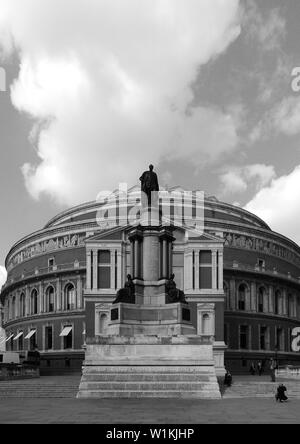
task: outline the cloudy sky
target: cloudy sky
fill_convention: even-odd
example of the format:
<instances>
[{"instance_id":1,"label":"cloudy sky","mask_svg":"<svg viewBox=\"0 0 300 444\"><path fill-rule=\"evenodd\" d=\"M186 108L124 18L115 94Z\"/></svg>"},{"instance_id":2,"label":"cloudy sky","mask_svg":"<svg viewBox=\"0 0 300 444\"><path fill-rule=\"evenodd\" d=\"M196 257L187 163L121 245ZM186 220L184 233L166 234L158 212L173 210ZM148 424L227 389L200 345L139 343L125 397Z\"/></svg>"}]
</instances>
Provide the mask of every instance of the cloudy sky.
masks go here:
<instances>
[{"instance_id":1,"label":"cloudy sky","mask_svg":"<svg viewBox=\"0 0 300 444\"><path fill-rule=\"evenodd\" d=\"M300 243L300 91L296 68L300 66L300 0L98 0L0 0L0 132L0 192L1 214L0 253L0 283L5 278L4 259L11 245L21 237L41 227L58 212L72 205L95 199L99 191L116 189L120 181L135 185L140 174L150 162L155 164L162 185L181 185L186 188L203 190L223 200L244 207L265 219L273 228Z\"/></svg>"}]
</instances>

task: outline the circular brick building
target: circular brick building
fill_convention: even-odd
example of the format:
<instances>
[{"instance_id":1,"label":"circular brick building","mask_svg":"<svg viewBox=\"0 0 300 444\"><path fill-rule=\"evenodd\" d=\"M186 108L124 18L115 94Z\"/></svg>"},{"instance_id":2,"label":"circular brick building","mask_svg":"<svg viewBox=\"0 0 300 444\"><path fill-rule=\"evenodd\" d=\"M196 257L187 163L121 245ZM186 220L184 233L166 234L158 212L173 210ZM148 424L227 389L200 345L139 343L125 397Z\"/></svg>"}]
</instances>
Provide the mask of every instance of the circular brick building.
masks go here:
<instances>
[{"instance_id":1,"label":"circular brick building","mask_svg":"<svg viewBox=\"0 0 300 444\"><path fill-rule=\"evenodd\" d=\"M103 334L108 322L108 308L115 298L117 290L123 287L128 273L132 271L134 259L129 240L128 227L122 220L126 212L122 210L122 199L115 193L116 200L109 207L115 209L116 228L106 225L99 222L99 210L103 209L103 204L94 202L81 205L66 211L53 218L44 228L23 238L12 247L6 259L8 278L1 294L4 316L3 326L6 332L6 350L20 351L22 355L37 346L41 354L41 372L45 374L80 371L84 355L85 336ZM215 315L216 348L225 349L225 365L233 372L248 372L252 362L260 361L267 368L269 358L274 358L281 364L300 364L300 355L291 350L292 330L299 326L300 312L300 247L285 237L272 231L266 223L254 215L240 208L219 201L213 197L204 197L204 234L195 240L189 240L183 228L174 231L174 242L169 255L169 270L175 273L177 286L183 290L192 307L201 300L205 302L217 302L218 308ZM176 208L183 208L182 214L190 214L190 218L195 218L193 211L187 212L186 204L180 197L183 190L177 188L172 190L176 196L171 201L171 215L177 212ZM137 187L129 191L133 197L139 192ZM197 328L196 315L194 321Z\"/></svg>"}]
</instances>

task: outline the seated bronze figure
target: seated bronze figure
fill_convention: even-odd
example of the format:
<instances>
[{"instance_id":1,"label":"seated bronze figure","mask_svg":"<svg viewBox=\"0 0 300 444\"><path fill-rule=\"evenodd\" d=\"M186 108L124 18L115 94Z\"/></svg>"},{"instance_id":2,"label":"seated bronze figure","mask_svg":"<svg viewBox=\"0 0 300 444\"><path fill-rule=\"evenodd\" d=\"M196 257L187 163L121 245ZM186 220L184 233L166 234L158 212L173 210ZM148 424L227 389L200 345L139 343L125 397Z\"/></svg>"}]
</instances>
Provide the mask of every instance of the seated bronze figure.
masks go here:
<instances>
[{"instance_id":1,"label":"seated bronze figure","mask_svg":"<svg viewBox=\"0 0 300 444\"><path fill-rule=\"evenodd\" d=\"M132 278L131 274L127 275L127 282L125 283L125 287L121 289L117 292L117 296L113 304L122 303L134 304L135 302L135 287Z\"/></svg>"},{"instance_id":2,"label":"seated bronze figure","mask_svg":"<svg viewBox=\"0 0 300 444\"><path fill-rule=\"evenodd\" d=\"M166 304L176 303L180 302L181 303L187 304L186 298L184 293L183 291L178 289L174 280L175 276L176 275L172 274L166 285L166 294L167 292L166 300Z\"/></svg>"}]
</instances>

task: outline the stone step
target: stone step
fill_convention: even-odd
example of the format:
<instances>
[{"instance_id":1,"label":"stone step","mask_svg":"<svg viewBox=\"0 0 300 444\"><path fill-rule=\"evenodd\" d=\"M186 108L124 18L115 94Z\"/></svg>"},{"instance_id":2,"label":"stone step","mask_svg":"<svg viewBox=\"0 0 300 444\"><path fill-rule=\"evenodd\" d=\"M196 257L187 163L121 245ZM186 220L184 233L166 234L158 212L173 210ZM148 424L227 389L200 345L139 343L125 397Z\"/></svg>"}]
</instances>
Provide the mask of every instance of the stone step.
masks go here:
<instances>
[{"instance_id":1,"label":"stone step","mask_svg":"<svg viewBox=\"0 0 300 444\"><path fill-rule=\"evenodd\" d=\"M279 383L267 383L245 382L243 383L239 382L226 389L223 395L224 398L247 398L251 397L255 398L264 397L274 397ZM287 396L290 398L300 399L300 385L291 381L285 383L287 390Z\"/></svg>"},{"instance_id":2,"label":"stone step","mask_svg":"<svg viewBox=\"0 0 300 444\"><path fill-rule=\"evenodd\" d=\"M88 398L101 399L105 398L109 399L114 398L169 398L192 399L220 399L220 393L209 391L211 390L206 391L202 390L198 391L187 390L183 392L181 391L170 390L148 391L121 390L104 390L100 391L96 390L91 390L87 391L80 391L76 397L82 399Z\"/></svg>"},{"instance_id":3,"label":"stone step","mask_svg":"<svg viewBox=\"0 0 300 444\"><path fill-rule=\"evenodd\" d=\"M142 381L130 382L92 382L81 382L79 390L86 390L90 391L99 390L123 390L130 391L134 390L149 391L169 391L176 390L174 391L187 390L193 391L202 390L207 390L218 389L218 383L204 383L200 382L196 383L192 383L188 382L184 383L180 382L167 382L155 381L146 383Z\"/></svg>"},{"instance_id":4,"label":"stone step","mask_svg":"<svg viewBox=\"0 0 300 444\"><path fill-rule=\"evenodd\" d=\"M184 381L191 382L195 381L196 382L201 380L201 382L214 382L216 379L207 375L204 376L196 374L175 374L170 373L166 374L160 373L148 374L134 373L95 373L91 374L85 373L82 378L82 382L89 381L97 381L101 382L110 381L119 381L128 382L137 380L142 381L158 381L156 380L165 381L177 381L179 382Z\"/></svg>"},{"instance_id":5,"label":"stone step","mask_svg":"<svg viewBox=\"0 0 300 444\"><path fill-rule=\"evenodd\" d=\"M83 375L89 373L87 374L120 373L131 373L133 374L138 373L143 374L147 373L151 374L155 373L166 374L197 374L203 376L212 374L211 367L198 367L200 366L193 367L177 366L179 367L172 366L168 367L150 366L118 366L85 366L83 369Z\"/></svg>"}]
</instances>

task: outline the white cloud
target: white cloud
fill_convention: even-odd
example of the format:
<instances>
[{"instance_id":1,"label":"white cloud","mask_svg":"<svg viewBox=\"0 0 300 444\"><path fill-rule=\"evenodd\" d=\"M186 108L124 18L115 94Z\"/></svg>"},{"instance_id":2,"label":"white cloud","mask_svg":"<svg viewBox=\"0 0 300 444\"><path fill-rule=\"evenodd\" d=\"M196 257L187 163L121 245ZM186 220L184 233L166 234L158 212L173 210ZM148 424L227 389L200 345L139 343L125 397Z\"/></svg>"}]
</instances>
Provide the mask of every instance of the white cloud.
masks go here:
<instances>
[{"instance_id":1,"label":"white cloud","mask_svg":"<svg viewBox=\"0 0 300 444\"><path fill-rule=\"evenodd\" d=\"M269 118L272 128L287 135L295 135L300 133L300 101L299 97L291 97L286 98L274 108Z\"/></svg>"},{"instance_id":2,"label":"white cloud","mask_svg":"<svg viewBox=\"0 0 300 444\"><path fill-rule=\"evenodd\" d=\"M267 185L274 179L276 175L274 167L262 164L254 164L241 167L233 167L228 171L220 176L220 178L222 185L222 194L228 193L232 194L245 192L248 188L254 186L256 190L259 190Z\"/></svg>"},{"instance_id":3,"label":"white cloud","mask_svg":"<svg viewBox=\"0 0 300 444\"><path fill-rule=\"evenodd\" d=\"M36 125L33 132L39 160L36 165L27 164L22 167L28 191L37 199L43 192L64 203L72 204L95 197L99 189L115 188L119 182L134 183L140 170L151 162L157 164L161 158L173 158L189 157L195 166L203 162L213 162L222 153L234 150L238 146L237 120L229 111L206 107L190 109L189 105L193 98L191 85L197 76L199 67L226 50L239 34L239 0L154 0L150 2L138 0L63 0L21 0L0 0L0 32L7 52L15 45L20 56L20 73L12 88L12 101L17 109L27 113L35 119Z\"/></svg>"},{"instance_id":4,"label":"white cloud","mask_svg":"<svg viewBox=\"0 0 300 444\"><path fill-rule=\"evenodd\" d=\"M220 178L222 185L222 194L229 193L233 194L237 193L241 193L247 190L247 184L245 180L241 175L239 171L230 171L228 172L223 174Z\"/></svg>"},{"instance_id":5,"label":"white cloud","mask_svg":"<svg viewBox=\"0 0 300 444\"><path fill-rule=\"evenodd\" d=\"M273 180L269 186L264 188L258 192L250 202L245 207L247 210L256 214L264 220L276 231L289 237L300 244L300 227L299 223L300 217L300 208L299 204L300 200L300 164L292 173L285 175Z\"/></svg>"},{"instance_id":6,"label":"white cloud","mask_svg":"<svg viewBox=\"0 0 300 444\"><path fill-rule=\"evenodd\" d=\"M0 292L2 287L5 283L7 278L7 273L5 267L1 266L0 267Z\"/></svg>"},{"instance_id":7,"label":"white cloud","mask_svg":"<svg viewBox=\"0 0 300 444\"><path fill-rule=\"evenodd\" d=\"M294 136L300 134L300 99L296 96L288 96L277 103L266 113L261 121L259 121L252 131L249 138L251 142L255 142L261 139L269 139L275 135L282 134L288 136Z\"/></svg>"}]
</instances>

